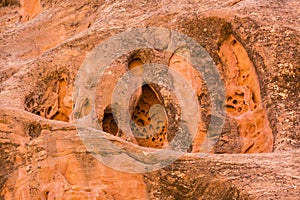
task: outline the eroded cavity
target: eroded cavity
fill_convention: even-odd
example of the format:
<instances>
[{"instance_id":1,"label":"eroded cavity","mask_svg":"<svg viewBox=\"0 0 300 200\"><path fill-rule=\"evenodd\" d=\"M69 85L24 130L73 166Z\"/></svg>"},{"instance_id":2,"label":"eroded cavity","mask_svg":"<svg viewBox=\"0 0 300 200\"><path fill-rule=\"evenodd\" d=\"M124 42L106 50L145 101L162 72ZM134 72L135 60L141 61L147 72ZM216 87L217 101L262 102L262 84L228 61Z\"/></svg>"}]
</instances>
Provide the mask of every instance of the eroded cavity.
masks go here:
<instances>
[{"instance_id":1,"label":"eroded cavity","mask_svg":"<svg viewBox=\"0 0 300 200\"><path fill-rule=\"evenodd\" d=\"M225 79L226 89L226 111L229 117L237 121L238 131L241 138L242 147L241 152L244 153L272 152L273 148L273 136L265 110L262 104L259 82L254 65L250 59L247 52L241 43L231 34L220 46L219 54L222 64Z\"/></svg>"},{"instance_id":2,"label":"eroded cavity","mask_svg":"<svg viewBox=\"0 0 300 200\"><path fill-rule=\"evenodd\" d=\"M72 110L72 87L67 76L64 74L58 74L54 73L56 74L50 76L44 80L36 86L35 91L26 96L24 104L25 104L25 110L45 118L48 119L63 121L67 122L70 121L71 114Z\"/></svg>"}]
</instances>

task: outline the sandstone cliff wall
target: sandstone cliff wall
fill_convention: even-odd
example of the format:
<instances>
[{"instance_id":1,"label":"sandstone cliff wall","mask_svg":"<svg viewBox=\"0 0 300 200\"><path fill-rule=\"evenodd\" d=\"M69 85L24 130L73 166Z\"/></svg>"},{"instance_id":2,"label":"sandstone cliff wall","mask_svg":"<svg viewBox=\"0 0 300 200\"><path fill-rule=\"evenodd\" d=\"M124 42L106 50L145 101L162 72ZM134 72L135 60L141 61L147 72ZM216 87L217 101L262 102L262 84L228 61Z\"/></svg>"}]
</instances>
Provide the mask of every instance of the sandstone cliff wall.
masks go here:
<instances>
[{"instance_id":1,"label":"sandstone cliff wall","mask_svg":"<svg viewBox=\"0 0 300 200\"><path fill-rule=\"evenodd\" d=\"M142 1L59 1L41 0L16 3L0 2L0 164L0 199L298 199L300 195L300 185L299 154L300 140L299 107L300 31L298 18L300 7L298 0L285 2L274 0L264 2L251 0L231 1ZM73 85L79 68L90 51L108 38L129 29L140 27L164 27L186 34L204 47L213 59L224 81L226 90L226 108L227 116L221 136L209 155L202 157L196 153L188 153L169 166L154 172L142 174L133 174L114 170L104 165L89 153L78 136L72 115L72 99ZM208 95L201 80L184 60L160 52L138 53L140 61L147 63L159 61L180 72L190 81L198 96L199 104L204 105L202 113L209 113L209 104ZM109 105L110 91L115 79L127 69L129 55L125 55L114 63L113 73L106 76L106 80L99 85L99 102L97 110L100 123L104 123L105 110ZM198 132L191 151L198 152L197 145L201 144L206 133L206 123L211 116L203 116L199 125L203 128ZM148 152L144 147L140 147L112 135L108 135L110 141L125 148ZM172 135L172 130L176 129L176 120L172 121L179 113L173 97L174 112L167 112L169 128L166 134ZM166 101L169 94L158 87L151 86L159 101L167 107ZM141 94L137 93L136 99L141 99Z\"/></svg>"}]
</instances>

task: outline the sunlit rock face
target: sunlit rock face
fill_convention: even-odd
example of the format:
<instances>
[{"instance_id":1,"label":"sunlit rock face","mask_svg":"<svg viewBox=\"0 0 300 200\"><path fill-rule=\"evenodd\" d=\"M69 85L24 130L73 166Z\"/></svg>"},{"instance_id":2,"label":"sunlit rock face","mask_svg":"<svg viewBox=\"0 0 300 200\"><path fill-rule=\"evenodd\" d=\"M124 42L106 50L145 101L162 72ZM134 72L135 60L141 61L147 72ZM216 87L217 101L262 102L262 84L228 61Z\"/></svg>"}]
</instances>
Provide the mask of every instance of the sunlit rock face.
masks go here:
<instances>
[{"instance_id":1,"label":"sunlit rock face","mask_svg":"<svg viewBox=\"0 0 300 200\"><path fill-rule=\"evenodd\" d=\"M259 82L255 68L253 63L250 59L247 52L240 42L230 34L225 36L217 54L220 58L219 69L221 75L225 83L226 99L223 105L227 115L226 127L222 133L219 141L212 152L221 153L252 153L273 152L273 135L265 108L263 108ZM179 49L173 55L166 54L158 52L144 51L134 53L128 57L134 57L134 61L128 61L131 59L121 59L120 63L115 63L114 66L106 70L103 81L99 84L99 111L100 115L99 119L104 131L106 130L114 135L127 135L117 125L115 121L110 120L113 115L110 107L113 90L121 76L135 67L140 66L139 70L131 72L136 76L143 76L143 63L168 63L167 67L182 76L194 91L194 95L198 100L199 107L196 107L202 115L198 125L198 131L194 136L190 151L195 152L200 152L201 146L205 139L210 122L211 108L210 94L205 84L200 72L196 70L188 60L189 50ZM165 88L144 82L140 84L139 89L135 92L129 107L133 108L132 112L131 110L133 123L131 124L133 133L141 146L157 148L163 148L176 132L180 120L175 121L174 119L180 119L181 109L183 109L176 98L170 99L170 95L165 92ZM156 124L151 123L150 106L157 105L163 105L166 110L165 115L154 120L154 113L151 120ZM173 108L168 108L169 102L171 101ZM109 110L109 114L105 116L105 110ZM170 122L173 127L169 126ZM140 135L143 139L139 138Z\"/></svg>"},{"instance_id":2,"label":"sunlit rock face","mask_svg":"<svg viewBox=\"0 0 300 200\"><path fill-rule=\"evenodd\" d=\"M198 1L130 2L89 1L11 0L0 0L0 164L0 199L199 199L298 199L300 190L299 169L300 153L299 98L300 38L298 18L299 3L295 0L283 3L277 0L258 2L249 0L235 1ZM82 103L80 112L75 113L73 97L74 82L87 55L97 46L116 34L136 28L163 27L185 34L201 45L209 53L224 85L225 100L219 104L225 111L222 131L205 156L201 154L214 113L212 109L212 94L202 73L196 70L191 62L189 49L183 47L171 52L161 49L137 49L120 56L112 62L96 85L95 105L86 98ZM137 162L156 163L148 157L153 152L168 149L177 133L185 133L180 145L189 145L183 151L183 156L164 168L146 173L129 173L125 169L133 166L132 162L124 163L124 170L119 171L98 160L88 149L79 136L75 118L86 116L94 110L99 132L121 151L111 153L117 156L127 155ZM176 71L194 91L194 96L185 96L189 100L198 102L194 110L200 113L196 131L181 130L182 112L189 105L181 106L179 98L167 88L139 79L153 64L162 64L165 71ZM137 80L131 83L136 87L128 103L129 129L121 127L115 117L112 105L112 94L120 78L128 73ZM172 83L175 76L170 76L161 81ZM184 121L185 126L190 127L189 121ZM167 156L174 156L171 150Z\"/></svg>"},{"instance_id":3,"label":"sunlit rock face","mask_svg":"<svg viewBox=\"0 0 300 200\"><path fill-rule=\"evenodd\" d=\"M21 20L24 22L32 19L41 13L42 9L41 3L40 0L20 0L21 11L20 9Z\"/></svg>"}]
</instances>

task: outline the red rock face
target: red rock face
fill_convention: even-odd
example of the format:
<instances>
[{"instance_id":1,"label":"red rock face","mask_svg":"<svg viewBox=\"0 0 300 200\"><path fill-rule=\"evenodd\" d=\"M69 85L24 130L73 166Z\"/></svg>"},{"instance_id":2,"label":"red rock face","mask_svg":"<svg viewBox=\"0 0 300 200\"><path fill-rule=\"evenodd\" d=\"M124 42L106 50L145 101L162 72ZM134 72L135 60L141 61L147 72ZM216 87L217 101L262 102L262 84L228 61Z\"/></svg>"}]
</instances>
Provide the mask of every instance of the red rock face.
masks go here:
<instances>
[{"instance_id":1,"label":"red rock face","mask_svg":"<svg viewBox=\"0 0 300 200\"><path fill-rule=\"evenodd\" d=\"M225 73L224 73L226 88L226 111L229 117L236 120L240 137L241 135L242 148L241 153L250 153L273 152L273 136L265 109L263 108L259 83L255 68L243 46L234 36L230 35L223 43L220 47L219 55L221 59L222 67Z\"/></svg>"},{"instance_id":2,"label":"red rock face","mask_svg":"<svg viewBox=\"0 0 300 200\"><path fill-rule=\"evenodd\" d=\"M42 7L40 3L40 0L20 0L20 4L21 8L20 10L21 20L25 22L26 21L30 20L37 16L37 15L41 13L42 9Z\"/></svg>"},{"instance_id":3,"label":"red rock face","mask_svg":"<svg viewBox=\"0 0 300 200\"><path fill-rule=\"evenodd\" d=\"M298 18L299 2L294 0L282 3L278 0L260 2L251 0L233 1L172 1L156 2L126 1L118 2L85 0L81 1L34 1L21 0L19 7L17 1L0 0L0 164L0 199L10 200L19 199L239 199L298 199L300 190L299 171L300 160L299 93L300 39ZM178 132L182 111L177 97L170 91L158 85L137 81L131 84L139 86L130 99L129 108L130 116L134 124L128 127L136 133L131 135L119 126L112 114L111 104L113 89L122 75L144 64L159 63L179 73L193 88L201 116L193 137L185 137L191 145L184 156L168 166L153 172L137 174L119 171L108 167L91 154L78 136L74 119L72 95L78 70L89 52L112 36L135 27L145 27L150 26L168 28L187 35L203 46L213 59L225 85L225 103L226 116L221 136L205 158L199 153L207 135L208 126L212 117L210 92L202 75L194 69L189 59L189 52L182 48L169 53L158 49L139 49L117 58L106 70L98 83L95 106L91 104L88 97L82 101L80 115L85 116L95 109L100 133L105 135L112 144L122 149L116 156L129 155L136 162L147 163L142 157L134 157L132 153L144 155L167 147ZM158 116L163 125L155 125L157 130L144 139L137 137L151 124L150 105L158 104L165 109L162 116ZM147 70L143 67L131 74L138 77ZM133 164L123 163L125 168Z\"/></svg>"},{"instance_id":4,"label":"red rock face","mask_svg":"<svg viewBox=\"0 0 300 200\"><path fill-rule=\"evenodd\" d=\"M62 121L69 122L72 110L72 86L68 83L68 79L65 74L52 74L51 77L47 77L47 79L40 83L40 86L44 86L37 89L41 91L37 92L28 95L25 100L25 110L41 116L47 119L50 119Z\"/></svg>"},{"instance_id":5,"label":"red rock face","mask_svg":"<svg viewBox=\"0 0 300 200\"><path fill-rule=\"evenodd\" d=\"M238 130L235 137L238 143L233 143L229 146L223 148L219 142L214 150L219 153L252 153L273 152L273 134L271 130L266 112L262 105L261 101L260 87L256 71L252 62L247 52L243 46L233 35L229 35L221 44L218 54L220 58L219 71L225 81L226 95L226 102L224 102L228 119L231 122L229 135L234 129ZM198 98L209 92L203 83L202 75L188 62L188 50L178 50L174 55L156 55L153 53L143 54L144 59L151 63L155 61L152 59L156 56L160 57L157 61L164 63L167 59L169 69L175 71L183 77L193 89ZM104 122L107 130L113 130L107 123L108 120L103 116L104 111L109 105L111 101L112 92L116 85L116 81L121 77L124 72L143 64L140 57L138 62L136 59L132 65L125 59L115 66L109 69L100 84L99 95L102 102L98 102L100 116L99 120ZM140 91L136 93L129 106L133 108L133 120L138 127L142 126L140 131L147 135L149 130L145 127L149 125L148 115L143 116L140 112L149 113L150 105L154 105L154 102L167 106L168 96L158 87L156 92L161 98L161 100L154 95L147 95L140 85ZM192 152L199 152L207 134L207 128L211 120L200 119L198 126L198 131L193 139ZM200 113L210 114L210 100L208 96L207 98L198 100ZM168 140L166 136L152 138L152 134L148 134L149 139L158 140L158 144L150 145L152 147L163 147L164 141ZM172 122L172 118L180 118L180 105L173 100L173 104L178 110L172 110L176 117L169 116L168 122ZM172 134L176 132L176 128L170 129L167 121L161 123L166 127L162 135L169 134L169 141ZM222 134L220 140L229 140L228 134ZM141 76L143 73L142 68L135 72L137 76ZM149 144L145 142L137 142L142 146L150 147ZM152 124L154 129L158 128L160 131L162 127ZM231 150L240 145L239 149ZM167 113L171 113L170 109ZM111 126L115 126L114 122Z\"/></svg>"}]
</instances>

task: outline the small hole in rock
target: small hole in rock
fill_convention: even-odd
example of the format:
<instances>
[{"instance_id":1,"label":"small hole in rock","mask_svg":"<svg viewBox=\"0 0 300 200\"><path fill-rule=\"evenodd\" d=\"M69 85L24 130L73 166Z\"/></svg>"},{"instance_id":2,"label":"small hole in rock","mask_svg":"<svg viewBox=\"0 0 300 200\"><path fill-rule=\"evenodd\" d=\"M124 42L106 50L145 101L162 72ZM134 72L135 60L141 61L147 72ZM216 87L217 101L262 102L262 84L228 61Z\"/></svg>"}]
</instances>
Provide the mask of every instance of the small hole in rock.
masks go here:
<instances>
[{"instance_id":1,"label":"small hole in rock","mask_svg":"<svg viewBox=\"0 0 300 200\"><path fill-rule=\"evenodd\" d=\"M46 112L48 116L51 112L52 108L51 106L49 107L48 107L47 111Z\"/></svg>"},{"instance_id":2,"label":"small hole in rock","mask_svg":"<svg viewBox=\"0 0 300 200\"><path fill-rule=\"evenodd\" d=\"M102 123L102 127L103 131L104 131L108 133L112 133L110 134L116 135L118 133L119 129L117 124L115 120L114 119L113 114L108 112L109 111L105 111L108 113L104 113L104 117Z\"/></svg>"},{"instance_id":3,"label":"small hole in rock","mask_svg":"<svg viewBox=\"0 0 300 200\"><path fill-rule=\"evenodd\" d=\"M242 92L236 92L234 93L238 96L244 96L244 93Z\"/></svg>"},{"instance_id":4,"label":"small hole in rock","mask_svg":"<svg viewBox=\"0 0 300 200\"><path fill-rule=\"evenodd\" d=\"M144 71L143 64L144 64L140 58L136 58L132 60L128 63L128 69L133 71L131 72L136 76L142 76L142 75Z\"/></svg>"},{"instance_id":5,"label":"small hole in rock","mask_svg":"<svg viewBox=\"0 0 300 200\"><path fill-rule=\"evenodd\" d=\"M226 109L227 108L235 109L235 107L230 105L226 105Z\"/></svg>"},{"instance_id":6,"label":"small hole in rock","mask_svg":"<svg viewBox=\"0 0 300 200\"><path fill-rule=\"evenodd\" d=\"M254 92L253 94L252 92L252 99L254 103L257 103L255 96Z\"/></svg>"},{"instance_id":7,"label":"small hole in rock","mask_svg":"<svg viewBox=\"0 0 300 200\"><path fill-rule=\"evenodd\" d=\"M47 200L49 195L49 191L46 191L45 194L45 199Z\"/></svg>"},{"instance_id":8,"label":"small hole in rock","mask_svg":"<svg viewBox=\"0 0 300 200\"><path fill-rule=\"evenodd\" d=\"M139 119L138 119L137 123L139 124L137 125L144 126L145 125L143 120Z\"/></svg>"},{"instance_id":9,"label":"small hole in rock","mask_svg":"<svg viewBox=\"0 0 300 200\"><path fill-rule=\"evenodd\" d=\"M31 123L33 124L29 124L27 127L27 129L28 135L32 138L36 138L41 134L42 128L40 124Z\"/></svg>"}]
</instances>

